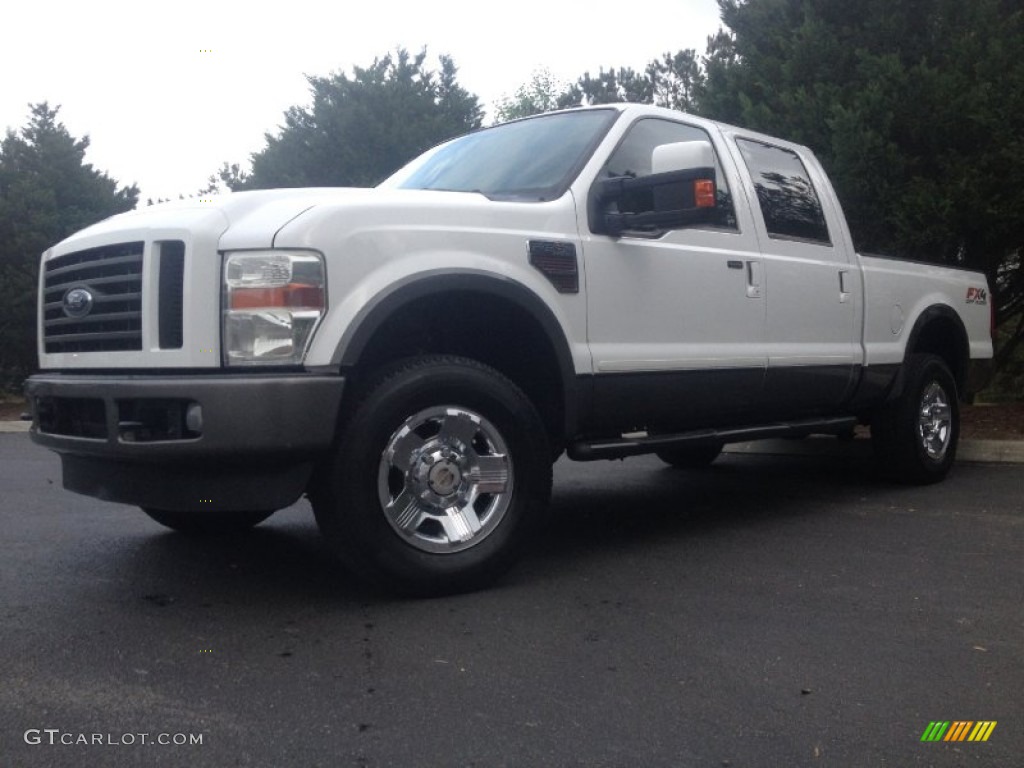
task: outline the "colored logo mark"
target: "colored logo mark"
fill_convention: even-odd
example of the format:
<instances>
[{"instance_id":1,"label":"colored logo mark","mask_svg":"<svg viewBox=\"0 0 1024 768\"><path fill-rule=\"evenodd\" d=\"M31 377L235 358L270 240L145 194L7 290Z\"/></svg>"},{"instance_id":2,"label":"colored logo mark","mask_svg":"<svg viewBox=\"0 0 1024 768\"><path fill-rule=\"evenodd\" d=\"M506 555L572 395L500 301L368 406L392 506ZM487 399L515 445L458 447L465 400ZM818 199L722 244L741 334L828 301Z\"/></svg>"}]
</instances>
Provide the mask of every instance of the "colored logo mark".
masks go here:
<instances>
[{"instance_id":1,"label":"colored logo mark","mask_svg":"<svg viewBox=\"0 0 1024 768\"><path fill-rule=\"evenodd\" d=\"M984 288L972 287L968 287L966 297L966 303L971 304L979 304L983 305L987 304L987 292Z\"/></svg>"},{"instance_id":2,"label":"colored logo mark","mask_svg":"<svg viewBox=\"0 0 1024 768\"><path fill-rule=\"evenodd\" d=\"M920 738L921 742L935 742L939 741L956 742L970 741L975 742L987 741L998 722L996 721L931 721Z\"/></svg>"}]
</instances>

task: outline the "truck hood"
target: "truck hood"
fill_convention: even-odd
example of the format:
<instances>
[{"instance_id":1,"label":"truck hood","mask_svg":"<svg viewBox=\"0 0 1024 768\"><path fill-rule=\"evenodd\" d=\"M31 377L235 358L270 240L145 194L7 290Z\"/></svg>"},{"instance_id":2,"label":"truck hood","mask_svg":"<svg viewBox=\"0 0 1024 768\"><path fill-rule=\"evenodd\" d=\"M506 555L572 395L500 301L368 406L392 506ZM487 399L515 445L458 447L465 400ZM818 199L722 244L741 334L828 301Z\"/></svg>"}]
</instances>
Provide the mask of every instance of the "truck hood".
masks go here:
<instances>
[{"instance_id":1,"label":"truck hood","mask_svg":"<svg viewBox=\"0 0 1024 768\"><path fill-rule=\"evenodd\" d=\"M434 209L443 201L445 207L455 206L462 209L488 205L490 201L478 194L373 188L298 188L242 192L161 203L113 216L75 233L53 248L53 255L90 247L101 242L110 242L112 236L145 239L148 233L162 233L171 230L204 230L219 238L219 249L225 250L273 247L276 234L291 221L313 209L362 208L392 209L396 207Z\"/></svg>"},{"instance_id":2,"label":"truck hood","mask_svg":"<svg viewBox=\"0 0 1024 768\"><path fill-rule=\"evenodd\" d=\"M217 237L229 233L230 244L221 243L221 247L240 247L247 248L270 247L275 233L286 223L324 199L336 199L339 194L368 192L364 190L319 188L315 189L284 189L236 193L168 202L144 207L110 217L75 233L53 248L55 254L90 247L98 242L109 242L112 237L146 238L146 234L173 230L209 231Z\"/></svg>"},{"instance_id":3,"label":"truck hood","mask_svg":"<svg viewBox=\"0 0 1024 768\"><path fill-rule=\"evenodd\" d=\"M442 191L377 188L310 188L235 194L224 200L221 209L229 220L229 227L221 239L221 250L228 250L260 247L295 247L294 237L283 235L293 231L295 224L303 231L315 221L333 217L343 210L349 222L366 224L380 217L394 224L410 224L421 218L436 224L448 218L461 223L493 208L496 204L481 194Z\"/></svg>"},{"instance_id":4,"label":"truck hood","mask_svg":"<svg viewBox=\"0 0 1024 768\"><path fill-rule=\"evenodd\" d=\"M376 190L361 188L297 188L235 193L217 198L219 208L228 220L228 229L222 236L220 246L222 250L270 247L274 246L274 237L286 224L310 209L322 204L372 196Z\"/></svg>"}]
</instances>

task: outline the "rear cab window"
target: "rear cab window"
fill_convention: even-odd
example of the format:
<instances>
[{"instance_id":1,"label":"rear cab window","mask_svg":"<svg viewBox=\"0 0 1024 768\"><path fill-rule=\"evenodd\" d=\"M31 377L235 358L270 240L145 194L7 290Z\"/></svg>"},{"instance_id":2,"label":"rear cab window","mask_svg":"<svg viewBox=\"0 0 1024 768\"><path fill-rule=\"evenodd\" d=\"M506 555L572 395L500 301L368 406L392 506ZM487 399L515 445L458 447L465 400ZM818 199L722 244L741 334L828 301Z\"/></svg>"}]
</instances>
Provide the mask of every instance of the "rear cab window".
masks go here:
<instances>
[{"instance_id":1,"label":"rear cab window","mask_svg":"<svg viewBox=\"0 0 1024 768\"><path fill-rule=\"evenodd\" d=\"M832 242L820 199L812 183L807 169L797 154L791 150L748 139L737 139L736 143L753 183L768 236L774 239L791 240L812 244L831 246Z\"/></svg>"}]
</instances>

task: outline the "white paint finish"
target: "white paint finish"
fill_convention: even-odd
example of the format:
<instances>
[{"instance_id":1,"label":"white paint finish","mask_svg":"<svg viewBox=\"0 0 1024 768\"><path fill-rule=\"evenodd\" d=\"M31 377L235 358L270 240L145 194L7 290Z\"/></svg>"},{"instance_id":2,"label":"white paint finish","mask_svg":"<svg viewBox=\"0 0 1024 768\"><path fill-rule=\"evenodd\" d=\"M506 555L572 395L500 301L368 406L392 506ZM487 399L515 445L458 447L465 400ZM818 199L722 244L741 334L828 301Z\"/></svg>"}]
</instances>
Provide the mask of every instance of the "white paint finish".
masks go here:
<instances>
[{"instance_id":1,"label":"white paint finish","mask_svg":"<svg viewBox=\"0 0 1024 768\"><path fill-rule=\"evenodd\" d=\"M702 340L688 342L680 342L669 345L662 343L608 343L599 348L607 355L603 358L595 358L595 369L600 372L624 372L719 369L761 367L765 365L764 350L757 342L741 342L725 345L713 350ZM671 351L675 356L666 356L666 351Z\"/></svg>"},{"instance_id":2,"label":"white paint finish","mask_svg":"<svg viewBox=\"0 0 1024 768\"><path fill-rule=\"evenodd\" d=\"M764 326L764 302L747 298L747 269L730 269L727 262L757 260L757 252L700 246L700 242L714 241L722 245L740 246L745 240L741 235L692 230L670 232L658 241L624 237L619 239L594 236L584 244L587 272L590 344L598 370L631 371L685 369L696 367L687 360L707 361L714 368L763 367L766 361L761 339Z\"/></svg>"},{"instance_id":3,"label":"white paint finish","mask_svg":"<svg viewBox=\"0 0 1024 768\"><path fill-rule=\"evenodd\" d=\"M850 291L844 296L840 288L840 269L835 262L811 258L814 246L784 241L770 241L772 250L764 255L767 285L767 324L765 340L771 365L787 365L787 358L801 358L811 365L816 358L819 364L859 364L861 360L859 327L855 324L856 311L862 300L859 289L854 281L849 281Z\"/></svg>"},{"instance_id":4,"label":"white paint finish","mask_svg":"<svg viewBox=\"0 0 1024 768\"><path fill-rule=\"evenodd\" d=\"M400 287L431 275L464 273L486 275L514 282L534 294L551 309L568 342L576 373L592 372L590 352L586 342L586 307L582 272L580 294L560 294L542 274L529 263L527 245L531 238L574 243L582 267L574 201L570 192L557 201L542 203L493 202L478 194L375 189L347 191L343 201L322 204L282 228L274 241L278 247L317 248L327 257L329 310L310 348L306 363L313 365L330 364L338 346L370 309ZM459 322L458 307L452 307L452 323Z\"/></svg>"},{"instance_id":5,"label":"white paint finish","mask_svg":"<svg viewBox=\"0 0 1024 768\"><path fill-rule=\"evenodd\" d=\"M984 286L984 277L976 273L938 266L860 255L858 260L862 267L866 293L869 301L864 324L864 343L867 365L902 362L906 343L920 314L932 306L947 306L959 315L967 331L972 358L986 359L992 357L992 345L990 335L990 306L966 303L967 288ZM902 308L905 320L899 332L894 334L891 319L892 308L897 305Z\"/></svg>"},{"instance_id":6,"label":"white paint finish","mask_svg":"<svg viewBox=\"0 0 1024 768\"><path fill-rule=\"evenodd\" d=\"M890 328L893 334L896 335L900 334L904 326L904 314L902 308L899 304L894 304L891 310L890 319Z\"/></svg>"},{"instance_id":7,"label":"white paint finish","mask_svg":"<svg viewBox=\"0 0 1024 768\"><path fill-rule=\"evenodd\" d=\"M736 164L744 191L751 208L766 275L766 325L764 340L770 367L825 365L859 365L864 357L860 343L860 323L863 301L861 281L850 275L852 248L842 215L832 203L833 194L814 156L802 146L769 137L731 129L728 134L732 162ZM736 139L748 139L790 151L799 157L817 194L830 234L830 244L822 244L769 236L758 199L754 181L735 143Z\"/></svg>"},{"instance_id":8,"label":"white paint finish","mask_svg":"<svg viewBox=\"0 0 1024 768\"><path fill-rule=\"evenodd\" d=\"M220 366L220 257L217 249L220 236L228 225L227 217L213 205L192 204L157 206L113 217L78 233L61 242L44 255L44 261L79 250L126 242L144 241L142 290L143 294L142 349L134 351L98 352L46 354L43 347L40 316L38 343L41 369L101 368L207 368ZM163 240L182 240L186 249L184 284L183 345L181 349L159 349L158 328L158 286L159 268L153 243Z\"/></svg>"},{"instance_id":9,"label":"white paint finish","mask_svg":"<svg viewBox=\"0 0 1024 768\"><path fill-rule=\"evenodd\" d=\"M588 296L588 335L597 371L625 372L764 367L767 361L762 344L766 307L756 291L748 290L759 273L760 256L748 206L744 204L739 181L717 126L709 121L658 108L626 107L622 117L572 188L578 199L585 200L606 159L637 120L647 117L658 117L705 130L721 161L721 170L735 201L738 231L694 227L671 231L656 239L628 235L618 238L592 234L583 203L580 207ZM739 262L739 268L730 268L729 262Z\"/></svg>"},{"instance_id":10,"label":"white paint finish","mask_svg":"<svg viewBox=\"0 0 1024 768\"><path fill-rule=\"evenodd\" d=\"M822 342L795 342L785 341L773 343L769 350L769 366L806 366L817 365L828 366L851 365L851 353L846 349L828 341Z\"/></svg>"},{"instance_id":11,"label":"white paint finish","mask_svg":"<svg viewBox=\"0 0 1024 768\"><path fill-rule=\"evenodd\" d=\"M710 142L694 141L687 141L661 145L654 148L652 155L652 166L651 170L653 174L704 167L714 167L714 153Z\"/></svg>"},{"instance_id":12,"label":"white paint finish","mask_svg":"<svg viewBox=\"0 0 1024 768\"><path fill-rule=\"evenodd\" d=\"M67 237L51 249L53 257L80 250L116 243L145 239L145 233L149 231L194 229L216 231L218 236L228 227L228 219L221 205L212 201L229 199L225 198L212 198L210 203L202 203L196 200L168 203L131 211L106 218Z\"/></svg>"}]
</instances>

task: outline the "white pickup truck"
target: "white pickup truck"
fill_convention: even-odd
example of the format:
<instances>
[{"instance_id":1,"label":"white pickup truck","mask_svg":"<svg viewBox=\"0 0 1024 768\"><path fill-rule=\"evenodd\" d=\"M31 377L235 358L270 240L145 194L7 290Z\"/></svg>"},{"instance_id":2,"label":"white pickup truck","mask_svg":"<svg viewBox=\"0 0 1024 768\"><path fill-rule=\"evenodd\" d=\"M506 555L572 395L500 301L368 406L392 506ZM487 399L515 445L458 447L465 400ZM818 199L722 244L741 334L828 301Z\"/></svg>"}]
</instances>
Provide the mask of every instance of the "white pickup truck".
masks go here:
<instances>
[{"instance_id":1,"label":"white pickup truck","mask_svg":"<svg viewBox=\"0 0 1024 768\"><path fill-rule=\"evenodd\" d=\"M155 206L107 219L66 239L43 254L39 287L39 373L27 382L35 441L60 453L67 490L138 506L165 526L192 533L244 530L307 494L328 543L357 571L395 590L424 594L477 588L505 571L545 515L555 457L590 461L653 452L673 466L710 464L726 443L768 437L848 432L867 423L884 466L904 481L931 482L946 476L959 440L958 398L976 389L992 356L989 291L982 274L858 254L830 182L810 151L792 143L672 111L637 105L613 105L551 113L481 130L433 148L374 189L296 189L253 192Z\"/></svg>"}]
</instances>

